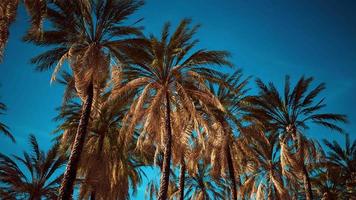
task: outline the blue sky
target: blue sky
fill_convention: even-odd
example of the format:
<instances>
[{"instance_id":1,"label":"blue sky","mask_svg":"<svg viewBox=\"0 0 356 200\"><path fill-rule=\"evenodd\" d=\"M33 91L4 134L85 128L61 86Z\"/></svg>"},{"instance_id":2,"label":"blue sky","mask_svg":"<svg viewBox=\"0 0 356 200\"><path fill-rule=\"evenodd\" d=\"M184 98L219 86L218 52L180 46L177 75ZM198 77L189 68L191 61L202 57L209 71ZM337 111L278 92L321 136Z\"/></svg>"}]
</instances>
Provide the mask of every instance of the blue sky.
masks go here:
<instances>
[{"instance_id":1,"label":"blue sky","mask_svg":"<svg viewBox=\"0 0 356 200\"><path fill-rule=\"evenodd\" d=\"M356 1L318 0L311 1L303 0L297 1L275 0L181 0L172 1L162 0L148 0L145 5L133 18L145 18L141 25L145 26L146 33L159 33L164 22L171 21L174 26L183 18L188 17L192 18L194 22L203 25L196 36L201 41L198 47L203 48L229 50L232 54L232 60L235 65L242 68L245 74L260 78L265 81L271 81L281 88L283 84L285 74L289 74L294 82L303 75L315 77L316 83L325 82L328 89L322 94L326 99L328 106L324 111L347 114L351 123L343 126L350 134L351 138L355 138L356 102L356 15L352 12L356 10ZM30 58L41 52L41 48L21 42L21 38L28 25L25 11L21 7L17 20L12 26L10 32L10 39L6 48L4 62L0 64L0 101L6 103L8 107L7 115L0 117L11 129L17 140L16 145L3 136L0 140L0 152L8 154L18 154L23 150L28 148L27 140L29 132L35 134L41 146L46 149L50 147L51 133L56 126L52 119L56 116L55 108L61 104L63 89L59 84L49 84L51 72L40 73L34 71L34 66L29 64ZM343 137L324 128L313 127L307 132L311 138L319 139L324 138L342 141ZM142 199L143 192L139 192L137 199ZM251 82L250 86L254 92L255 85Z\"/></svg>"}]
</instances>

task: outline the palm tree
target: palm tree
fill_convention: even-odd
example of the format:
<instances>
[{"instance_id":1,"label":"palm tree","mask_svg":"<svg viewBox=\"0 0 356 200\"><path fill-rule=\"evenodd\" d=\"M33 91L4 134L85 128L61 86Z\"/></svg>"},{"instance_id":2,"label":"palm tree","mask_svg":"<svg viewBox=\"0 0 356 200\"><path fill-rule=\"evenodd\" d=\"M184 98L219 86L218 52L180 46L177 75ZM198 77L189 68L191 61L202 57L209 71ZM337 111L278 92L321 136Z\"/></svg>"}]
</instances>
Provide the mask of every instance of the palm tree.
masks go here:
<instances>
[{"instance_id":1,"label":"palm tree","mask_svg":"<svg viewBox=\"0 0 356 200\"><path fill-rule=\"evenodd\" d=\"M162 170L160 190L158 199L163 200L167 198L167 194L172 150L172 140L171 117L172 110L182 107L191 117L197 121L202 116L198 116L193 101L198 99L200 103L208 105L221 106L216 98L209 91L205 86L204 81L208 79L214 79L214 74L218 72L208 67L210 65L232 65L225 59L229 54L224 51L211 51L202 49L191 53L191 49L196 45L197 41L191 39L199 26L189 27L190 20L184 19L173 33L169 34L169 24L165 24L160 38L153 36L147 39L147 44L139 51L133 51L127 60L130 65L123 67L123 73L124 79L128 80L127 84L120 86L116 93L119 95L123 92L137 88L141 88L141 92L137 100L133 103L125 121L130 123L124 131L128 133L127 138L130 139L135 126L139 121L144 121L142 126L143 130L140 136L143 140L148 139L157 145L158 149L163 149L164 153L163 169Z\"/></svg>"},{"instance_id":2,"label":"palm tree","mask_svg":"<svg viewBox=\"0 0 356 200\"><path fill-rule=\"evenodd\" d=\"M0 195L2 199L11 199L24 198L32 200L37 200L43 197L50 199L55 199L57 196L60 182L63 176L58 174L58 170L65 164L66 158L58 153L59 144L56 144L46 153L40 150L35 136L30 135L29 139L32 150L31 154L24 152L23 157L13 156L13 159L3 154L0 154L0 181L1 185L0 190L2 191ZM29 171L21 171L26 168ZM22 163L18 166L17 162Z\"/></svg>"},{"instance_id":3,"label":"palm tree","mask_svg":"<svg viewBox=\"0 0 356 200\"><path fill-rule=\"evenodd\" d=\"M14 142L15 142L15 139L9 130L9 129L4 123L0 122L0 132L1 132L8 137ZM6 106L5 104L0 102L0 115L5 114L2 112L6 111Z\"/></svg>"},{"instance_id":4,"label":"palm tree","mask_svg":"<svg viewBox=\"0 0 356 200\"><path fill-rule=\"evenodd\" d=\"M118 140L118 134L121 126L120 121L125 113L119 105L126 104L131 101L124 101L125 97L121 97L120 102L105 108L101 108L99 114L92 120L88 131L89 133L85 143L85 150L82 155L82 160L80 163L78 173L79 177L85 177L81 182L79 197L81 199L90 196L92 200L98 197L108 199L128 199L129 187L135 192L137 186L141 181L141 167L145 165L142 155L135 152L135 145L132 143L128 149L120 148L123 146L122 141ZM65 128L61 141L62 145L71 144L74 139L71 131L75 128L75 124L69 125L65 123L61 125ZM79 110L80 106L75 104L71 105L69 104L65 111L66 114L73 112L73 116L67 116L68 124L73 123L74 118L78 121ZM72 105L73 111L69 111Z\"/></svg>"},{"instance_id":5,"label":"palm tree","mask_svg":"<svg viewBox=\"0 0 356 200\"><path fill-rule=\"evenodd\" d=\"M301 77L293 90L291 90L289 76L286 76L285 83L284 93L282 96L271 82L268 86L259 79L256 81L260 91L258 96L252 97L249 100L252 106L247 107L249 117L266 123L267 128L278 132L283 135L288 135L292 137L295 144L298 144L297 137L297 133L301 133L308 128L308 123L312 123L326 127L342 133L342 129L335 123L340 122L346 122L347 120L345 115L329 113L320 113L320 110L325 106L324 99L314 102L319 93L325 89L325 84L323 83L310 90L309 89L314 78ZM303 167L304 179L305 179L304 186L307 200L313 199L313 197L308 174L307 169Z\"/></svg>"},{"instance_id":6,"label":"palm tree","mask_svg":"<svg viewBox=\"0 0 356 200\"><path fill-rule=\"evenodd\" d=\"M245 180L241 188L240 194L241 198L252 198L255 193L255 199L265 199L266 195L269 200L274 199L289 199L289 195L283 183L283 177L279 154L278 155L279 149L278 134L271 132L266 132L265 128L259 124L255 124L244 128L242 132L243 136L241 143L244 154L248 160L245 170Z\"/></svg>"},{"instance_id":7,"label":"palm tree","mask_svg":"<svg viewBox=\"0 0 356 200\"><path fill-rule=\"evenodd\" d=\"M324 139L323 142L330 150L327 154L327 160L326 164L328 169L333 173L339 174L344 182L345 183L341 184L346 186L346 190L344 196L348 196L351 197L356 195L356 140L354 140L351 145L350 139L348 133L345 137L345 145L343 149L336 141L330 142Z\"/></svg>"},{"instance_id":8,"label":"palm tree","mask_svg":"<svg viewBox=\"0 0 356 200\"><path fill-rule=\"evenodd\" d=\"M41 71L50 69L56 64L51 81L55 80L56 75L65 61L69 61L70 67L75 80L75 87L78 94L83 101L81 118L78 126L76 135L63 180L60 192L60 199L70 199L73 192L73 186L76 176L81 154L83 148L93 102L99 94L109 76L110 64L124 55L122 50L133 44L138 40L129 37L140 35L140 29L133 26L127 26L123 25L124 21L144 3L140 0L121 0L87 1L81 0L77 1L59 0L48 2L43 23L48 22L47 30L43 30L41 37L31 32L28 33L24 40L40 45L50 45L54 48L48 50L32 59L32 63L38 65L37 69Z\"/></svg>"},{"instance_id":9,"label":"palm tree","mask_svg":"<svg viewBox=\"0 0 356 200\"><path fill-rule=\"evenodd\" d=\"M19 0L2 0L0 3L0 62L2 61L4 53L4 49L9 37L9 28L11 24L15 21L16 17L17 9L20 2ZM45 14L47 1L45 0L23 0L24 3L30 16L31 20L31 24L30 28L28 32L37 37L40 35L42 28L42 20Z\"/></svg>"},{"instance_id":10,"label":"palm tree","mask_svg":"<svg viewBox=\"0 0 356 200\"><path fill-rule=\"evenodd\" d=\"M236 180L234 161L231 149L233 145L235 136L234 135L233 130L241 130L242 125L242 121L241 117L242 113L241 107L243 107L245 102L245 95L247 91L245 88L248 82L248 78L242 80L242 70L237 70L231 75L226 74L222 74L219 78L224 81L224 85L217 85L211 84L210 87L211 92L216 96L224 108L224 112L221 111L215 108L213 108L211 112L214 116L222 128L217 130L222 130L223 133L217 133L216 137L210 137L213 145L209 145L213 148L211 152L223 156L211 156L217 160L211 163L219 163L219 165L213 165L213 171L222 171L220 168L227 169L231 183L231 195L233 200L237 200L237 183L240 184L240 180ZM221 138L220 142L216 142L217 138ZM225 161L221 165L221 160Z\"/></svg>"},{"instance_id":11,"label":"palm tree","mask_svg":"<svg viewBox=\"0 0 356 200\"><path fill-rule=\"evenodd\" d=\"M135 140L128 149L121 148L123 140L116 138L121 138L120 134L121 123L136 92L131 92L117 97L117 99L108 102L108 97L111 91L110 90L98 96L97 101L99 102L93 111L88 130L88 135L84 145L84 149L79 167L78 176L81 177L80 184L79 199L84 199L90 196L91 199L98 197L106 199L127 199L129 195L129 187L134 191L141 180L141 167L145 165L145 158L146 154L140 154L135 151ZM60 82L66 86L66 98L58 116L56 120L64 121L58 128L56 132L61 132L57 139L62 143L62 151L67 152L74 140L75 133L80 117L80 105L75 101L77 96L71 91L73 88L74 79L69 73L63 73ZM108 85L107 89L111 89L111 85Z\"/></svg>"}]
</instances>

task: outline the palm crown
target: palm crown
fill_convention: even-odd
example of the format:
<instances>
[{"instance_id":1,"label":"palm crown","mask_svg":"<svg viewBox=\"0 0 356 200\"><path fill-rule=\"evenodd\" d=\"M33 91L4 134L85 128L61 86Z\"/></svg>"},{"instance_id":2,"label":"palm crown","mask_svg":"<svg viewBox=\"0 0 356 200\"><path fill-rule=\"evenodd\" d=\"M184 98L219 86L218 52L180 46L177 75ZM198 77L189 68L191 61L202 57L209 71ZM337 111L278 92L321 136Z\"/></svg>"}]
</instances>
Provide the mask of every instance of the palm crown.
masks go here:
<instances>
[{"instance_id":1,"label":"palm crown","mask_svg":"<svg viewBox=\"0 0 356 200\"><path fill-rule=\"evenodd\" d=\"M56 65L52 78L54 80L63 63L68 59L76 81L76 90L84 100L86 96L86 88L91 81L99 88L103 87L104 82L108 75L111 59L120 59L122 56L122 50L128 46L135 44L135 40L129 37L140 35L140 27L126 26L121 23L144 3L141 1L122 1L118 0L112 1L73 1L61 0L48 3L46 10L46 16L43 20L49 22L48 30L44 29L39 39L30 31L25 38L26 41L33 42L38 45L51 45L53 48L33 58L32 63L36 64L38 70L46 70Z\"/></svg>"},{"instance_id":2,"label":"palm crown","mask_svg":"<svg viewBox=\"0 0 356 200\"><path fill-rule=\"evenodd\" d=\"M209 91L203 82L206 80L219 80L214 78L214 74L219 73L208 66L211 65L231 65L226 58L229 54L224 51L219 51L199 50L191 52L192 48L196 45L197 41L191 39L199 26L190 27L190 20L187 19L182 21L171 35L169 33L169 24L164 25L160 38L152 36L146 39L146 44L140 49L135 49L128 52L128 56L125 62L130 64L123 67L122 75L128 82L120 86L114 94L119 95L123 92L141 87L141 92L137 100L133 103L124 123L130 119L131 123L126 130L130 134L137 123L145 118L141 138L145 139L150 138L156 142L158 148L164 147L166 152L165 155L169 154L169 160L165 159L167 161L164 170L168 171L170 161L171 145L171 111L179 107L191 113L192 118L197 120L202 117L198 117L193 101L198 99L201 103L210 105L221 106L218 101ZM160 124L165 124L166 130L162 132ZM159 134L163 134L164 141L160 140ZM168 174L165 180L168 189ZM165 105L162 105L161 101L165 101ZM165 115L165 122L161 121ZM129 134L127 137L132 138Z\"/></svg>"},{"instance_id":3,"label":"palm crown","mask_svg":"<svg viewBox=\"0 0 356 200\"><path fill-rule=\"evenodd\" d=\"M53 199L57 197L59 185L62 177L57 171L66 163L66 157L60 155L58 151L60 145L56 144L46 153L40 150L36 138L31 134L29 138L32 150L31 154L24 152L23 157L13 156L13 159L3 154L0 154L0 171L1 193L1 197L5 199L15 199L19 198L38 199L45 197L49 199ZM23 165L27 171L23 171ZM21 165L17 164L21 162Z\"/></svg>"},{"instance_id":4,"label":"palm crown","mask_svg":"<svg viewBox=\"0 0 356 200\"><path fill-rule=\"evenodd\" d=\"M323 83L310 90L313 78L306 78L304 77L300 78L293 90L291 90L289 76L286 76L285 83L284 93L280 94L276 87L271 83L267 85L259 79L257 81L257 85L259 86L260 92L259 96L249 98L253 106L249 107L250 115L251 117L259 119L261 121L267 121L272 129L276 129L283 132L296 133L296 131L301 131L301 129L308 128L308 122L311 122L320 125L342 132L342 129L334 122L346 122L346 116L344 115L329 113L320 113L320 110L325 106L324 99L316 101L317 96L325 89L325 84Z\"/></svg>"},{"instance_id":5,"label":"palm crown","mask_svg":"<svg viewBox=\"0 0 356 200\"><path fill-rule=\"evenodd\" d=\"M355 182L356 176L356 139L351 144L349 135L345 135L345 146L343 149L336 141L330 142L326 140L323 140L324 143L330 150L327 157L327 166L333 171L337 172L344 182L347 187L348 192L350 196L355 195L356 193L356 180Z\"/></svg>"}]
</instances>

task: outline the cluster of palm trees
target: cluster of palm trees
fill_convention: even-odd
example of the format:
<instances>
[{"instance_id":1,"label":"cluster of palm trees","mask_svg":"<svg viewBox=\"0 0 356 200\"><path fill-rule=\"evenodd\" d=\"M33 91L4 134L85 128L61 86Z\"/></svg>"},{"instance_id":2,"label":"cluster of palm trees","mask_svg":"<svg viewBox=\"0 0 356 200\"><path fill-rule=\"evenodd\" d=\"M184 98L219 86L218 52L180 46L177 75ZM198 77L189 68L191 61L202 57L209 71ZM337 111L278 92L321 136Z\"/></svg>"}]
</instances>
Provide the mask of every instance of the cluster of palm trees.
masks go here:
<instances>
[{"instance_id":1,"label":"cluster of palm trees","mask_svg":"<svg viewBox=\"0 0 356 200\"><path fill-rule=\"evenodd\" d=\"M128 199L141 183L147 167L157 165L161 172L161 181L153 180L147 184L147 198L168 199L345 199L356 196L356 141L351 144L347 136L345 149L336 142L323 141L330 151L326 153L318 142L310 139L305 135L307 127L313 123L344 133L339 124L347 121L346 116L321 112L325 106L324 99L317 100L319 93L325 89L324 83L312 88L313 79L302 77L293 88L287 75L284 91L280 92L272 83L267 84L258 79L256 83L260 93L250 96L247 85L251 77L245 78L240 70L236 70L230 61L228 51L198 49L194 36L200 26L192 26L189 19L183 19L173 31L169 23L165 24L160 35L146 36L137 24L140 20L128 24L128 17L143 5L142 0L24 0L32 25L24 37L25 42L47 47L46 51L30 60L41 71L54 69L51 81L56 81L65 85L63 104L59 109L56 143L48 153L40 151L35 138L30 136L33 154L24 153L24 157L0 155L0 195L2 199L28 198L33 199L72 199L74 186L78 186L78 199ZM0 2L0 57L7 41L9 25L14 21L19 0L6 0ZM0 131L12 137L7 127L1 123ZM29 172L23 172L19 164L24 164ZM66 169L62 175L60 169L66 162ZM61 70L62 66L70 71Z\"/></svg>"}]
</instances>

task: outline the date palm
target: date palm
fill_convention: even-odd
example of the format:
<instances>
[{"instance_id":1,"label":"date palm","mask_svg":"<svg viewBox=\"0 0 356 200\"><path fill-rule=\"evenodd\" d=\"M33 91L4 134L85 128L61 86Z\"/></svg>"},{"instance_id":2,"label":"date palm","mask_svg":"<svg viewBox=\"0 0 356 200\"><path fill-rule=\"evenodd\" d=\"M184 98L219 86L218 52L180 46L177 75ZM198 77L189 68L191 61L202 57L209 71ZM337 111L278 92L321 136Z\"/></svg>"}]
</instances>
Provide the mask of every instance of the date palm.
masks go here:
<instances>
[{"instance_id":1,"label":"date palm","mask_svg":"<svg viewBox=\"0 0 356 200\"><path fill-rule=\"evenodd\" d=\"M330 171L333 173L339 174L341 176L345 186L346 186L344 196L348 196L351 197L356 195L356 139L351 144L349 135L347 134L345 137L345 144L344 148L334 140L332 143L324 139L323 142L328 147L330 151L327 152L327 160L326 164Z\"/></svg>"},{"instance_id":2,"label":"date palm","mask_svg":"<svg viewBox=\"0 0 356 200\"><path fill-rule=\"evenodd\" d=\"M239 184L239 180L236 181L235 169L234 165L234 161L231 149L233 145L235 137L233 130L237 131L241 129L242 125L242 114L243 112L241 108L243 107L245 103L244 99L246 98L245 95L247 91L245 88L248 82L248 78L246 79L242 79L242 70L237 70L231 75L226 74L222 74L219 78L225 81L223 85L219 85L211 84L210 87L211 92L217 97L222 105L225 109L223 111L213 108L211 112L214 116L222 128L217 130L223 133L217 133L216 137L210 137L213 145L209 145L213 148L211 152L214 154L213 158L218 159L211 163L220 163L217 165L213 165L213 171L225 171L220 168L227 169L229 176L231 184L231 193L232 199L237 200L237 183ZM217 140L218 137L221 140ZM225 162L221 162L222 159ZM219 154L220 156L215 156Z\"/></svg>"},{"instance_id":3,"label":"date palm","mask_svg":"<svg viewBox=\"0 0 356 200\"><path fill-rule=\"evenodd\" d=\"M8 137L14 142L15 142L15 139L9 130L8 126L1 122L0 123L0 132L4 134L4 135ZM5 104L0 102L0 115L4 114L3 112L7 110L5 109L7 109Z\"/></svg>"},{"instance_id":4,"label":"date palm","mask_svg":"<svg viewBox=\"0 0 356 200\"><path fill-rule=\"evenodd\" d=\"M204 81L210 79L214 80L214 74L219 73L208 66L214 65L230 65L226 58L229 54L224 51L213 51L201 49L193 52L192 49L197 44L197 40L191 40L197 30L198 26L190 27L190 20L183 20L172 34L169 34L169 23L164 26L161 36L158 38L154 36L147 38L147 44L143 46L140 51L132 51L126 62L131 64L123 67L123 73L124 79L128 80L127 84L120 86L116 93L118 96L122 92L138 88L142 89L138 99L133 103L125 121L130 123L124 131L128 133L127 139L130 139L134 128L139 122L143 122L141 134L141 139L150 141L160 148L164 151L163 167L162 169L160 190L158 199L162 200L167 198L167 194L172 150L172 139L171 118L172 111L178 108L182 108L196 120L201 117L198 116L194 105L194 100L199 100L201 104L219 106L222 108L218 101L205 86Z\"/></svg>"},{"instance_id":5,"label":"date palm","mask_svg":"<svg viewBox=\"0 0 356 200\"><path fill-rule=\"evenodd\" d=\"M135 192L138 184L141 182L141 167L145 165L142 155L135 152L135 145L133 142L127 149L121 147L125 145L121 141L117 139L120 128L120 119L125 112L117 105L129 102L130 101L122 101L126 98L121 98L121 102L109 107L100 109L100 114L93 119L89 128L89 133L85 143L85 150L83 153L78 172L79 177L85 177L81 184L79 195L80 200L90 196L92 200L97 198L110 199L128 199L129 195L129 189ZM61 142L65 143L71 140L68 135L66 139ZM67 132L66 134L71 134Z\"/></svg>"},{"instance_id":6,"label":"date palm","mask_svg":"<svg viewBox=\"0 0 356 200\"><path fill-rule=\"evenodd\" d=\"M31 145L32 151L31 153L24 152L23 157L14 156L11 158L3 154L0 154L0 181L1 199L16 199L21 198L25 199L37 200L43 197L50 199L54 199L58 196L58 191L62 175L58 175L58 170L66 163L66 158L58 153L59 144L56 144L46 153L40 150L36 138L32 135L30 135L29 140ZM25 169L29 171L22 171Z\"/></svg>"},{"instance_id":7,"label":"date palm","mask_svg":"<svg viewBox=\"0 0 356 200\"><path fill-rule=\"evenodd\" d=\"M79 165L78 174L80 184L79 199L85 199L89 197L92 199L100 198L107 199L127 199L129 195L129 189L136 191L137 186L141 180L141 167L145 165L144 158L147 155L142 155L134 151L135 147L134 140L128 149L122 148L122 144L123 140L118 140L122 121L136 92L130 92L126 94L119 96L114 100L112 99L110 103L107 102L110 90L97 97L99 102L91 114L90 124L88 128L88 135L84 145L84 150L82 156L82 160ZM75 101L76 97L72 91L74 79L68 73L63 73L61 81L66 87L67 99L61 109L61 114L55 119L64 121L58 128L57 132L61 132L57 139L62 143L62 151L67 152L73 143L76 129L80 119L80 105Z\"/></svg>"},{"instance_id":8,"label":"date palm","mask_svg":"<svg viewBox=\"0 0 356 200\"><path fill-rule=\"evenodd\" d=\"M32 63L38 65L37 69L41 71L50 69L56 65L51 81L53 81L64 62L68 61L70 67L75 80L75 87L78 94L83 101L81 118L77 130L76 138L70 155L60 192L60 199L71 199L73 191L73 186L76 176L81 154L83 148L93 102L99 94L109 76L110 67L111 63L122 56L122 49L138 41L129 37L133 36L140 35L140 29L133 26L125 26L123 22L144 3L139 0L105 0L101 1L89 0L91 1L83 0L74 1L64 0L57 0L55 1L49 1L46 8L44 23L49 23L42 32L40 37L36 34L29 32L24 40L43 46L51 46L52 48L37 56L32 59Z\"/></svg>"},{"instance_id":9,"label":"date palm","mask_svg":"<svg viewBox=\"0 0 356 200\"><path fill-rule=\"evenodd\" d=\"M314 88L310 89L313 79L304 77L300 78L293 90L291 90L289 76L286 76L285 83L284 92L282 96L273 83L267 85L259 79L256 81L260 91L259 95L249 99L249 102L253 105L248 107L249 117L252 118L257 119L262 122L266 122L266 127L283 135L288 135L292 137L295 144L298 144L297 137L297 132L302 133L308 128L308 124L312 123L326 127L339 132L342 132L342 128L337 125L338 122L346 122L346 116L344 115L331 113L321 113L322 108L326 106L323 99L316 101L316 99L320 93L326 88L324 83L318 85ZM305 181L304 185L306 193L306 198L309 200L313 198L309 181ZM309 175L305 167L303 167L304 179L309 180Z\"/></svg>"}]
</instances>

